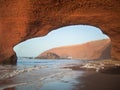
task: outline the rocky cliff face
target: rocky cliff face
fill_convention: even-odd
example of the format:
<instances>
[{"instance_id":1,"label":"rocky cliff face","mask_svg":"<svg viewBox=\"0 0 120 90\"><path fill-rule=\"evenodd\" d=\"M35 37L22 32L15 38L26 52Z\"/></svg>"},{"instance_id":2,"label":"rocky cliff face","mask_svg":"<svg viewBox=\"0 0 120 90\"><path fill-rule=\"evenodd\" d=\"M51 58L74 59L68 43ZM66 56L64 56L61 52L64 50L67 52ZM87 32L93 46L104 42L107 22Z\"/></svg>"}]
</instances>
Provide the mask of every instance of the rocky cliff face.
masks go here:
<instances>
[{"instance_id":1,"label":"rocky cliff face","mask_svg":"<svg viewBox=\"0 0 120 90\"><path fill-rule=\"evenodd\" d=\"M51 53L60 57L55 59L57 59L61 58L72 59L76 59L91 60L110 59L110 57L111 43L109 39L105 39L103 40L99 40L90 42L83 44L77 45L67 46L54 48L46 51L41 54L36 58L40 58L45 57L48 59L48 58L50 59L53 57L51 57L47 54Z\"/></svg>"},{"instance_id":2,"label":"rocky cliff face","mask_svg":"<svg viewBox=\"0 0 120 90\"><path fill-rule=\"evenodd\" d=\"M21 42L31 38L45 35L52 30L58 28L69 25L76 25L81 24L92 25L98 27L111 38L112 45L111 56L113 60L120 60L120 10L120 1L118 0L43 0L0 0L0 63L16 63L16 56L13 50L13 47L17 44Z\"/></svg>"}]
</instances>

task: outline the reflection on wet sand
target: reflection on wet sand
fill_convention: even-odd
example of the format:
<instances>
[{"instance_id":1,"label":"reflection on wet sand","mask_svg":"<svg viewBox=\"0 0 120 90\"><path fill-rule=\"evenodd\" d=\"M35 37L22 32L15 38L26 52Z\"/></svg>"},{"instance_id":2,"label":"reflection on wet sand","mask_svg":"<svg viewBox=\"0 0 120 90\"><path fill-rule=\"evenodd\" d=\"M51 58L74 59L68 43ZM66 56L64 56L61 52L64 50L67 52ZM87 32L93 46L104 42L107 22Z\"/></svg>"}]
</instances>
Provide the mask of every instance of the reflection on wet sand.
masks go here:
<instances>
[{"instance_id":1,"label":"reflection on wet sand","mask_svg":"<svg viewBox=\"0 0 120 90\"><path fill-rule=\"evenodd\" d=\"M85 74L82 76L78 78L77 77L78 82L81 82L79 84L75 85L75 86L74 90L120 90L120 75L119 74L117 75L118 74L114 75L113 74L111 75L112 74L101 73L97 72L99 73L95 72L87 72L89 73Z\"/></svg>"},{"instance_id":2,"label":"reflection on wet sand","mask_svg":"<svg viewBox=\"0 0 120 90\"><path fill-rule=\"evenodd\" d=\"M13 87L9 88L3 90L15 90L15 88Z\"/></svg>"},{"instance_id":3,"label":"reflection on wet sand","mask_svg":"<svg viewBox=\"0 0 120 90\"><path fill-rule=\"evenodd\" d=\"M26 72L22 72L12 77L3 79L4 80L0 80L0 90L120 90L120 62L116 61L105 61L107 60L101 61L79 61L79 63L77 59L77 61L65 61L66 60L60 61L55 63L55 61L49 61L49 60L45 62L49 62L47 64L43 62L42 63L42 65L40 65L41 63L40 61L35 61L40 64L38 65L34 65L37 63L33 63L33 66L29 66L21 69ZM47 65L46 67L38 68L39 67L43 66L43 65ZM22 70L20 69L19 69L20 72ZM63 63L64 62L64 65Z\"/></svg>"}]
</instances>

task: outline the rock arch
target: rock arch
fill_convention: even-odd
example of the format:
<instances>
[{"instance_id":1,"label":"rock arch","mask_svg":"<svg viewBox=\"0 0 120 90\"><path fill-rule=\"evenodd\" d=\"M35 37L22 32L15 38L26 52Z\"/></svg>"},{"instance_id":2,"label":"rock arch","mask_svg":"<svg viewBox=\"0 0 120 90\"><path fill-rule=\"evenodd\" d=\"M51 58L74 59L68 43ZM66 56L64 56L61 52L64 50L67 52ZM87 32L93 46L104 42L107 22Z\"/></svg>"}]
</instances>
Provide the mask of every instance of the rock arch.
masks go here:
<instances>
[{"instance_id":1,"label":"rock arch","mask_svg":"<svg viewBox=\"0 0 120 90\"><path fill-rule=\"evenodd\" d=\"M74 25L82 24L95 26L98 27L106 34L111 38L112 45L111 58L114 60L120 60L120 17L119 19L120 13L120 1L118 0L68 0L46 0L48 1L38 0L0 0L0 7L1 5L0 12L0 63L6 63L15 64L16 62L16 56L13 50L13 47L17 44L21 42L30 38L46 35L50 31L63 26Z\"/></svg>"}]
</instances>

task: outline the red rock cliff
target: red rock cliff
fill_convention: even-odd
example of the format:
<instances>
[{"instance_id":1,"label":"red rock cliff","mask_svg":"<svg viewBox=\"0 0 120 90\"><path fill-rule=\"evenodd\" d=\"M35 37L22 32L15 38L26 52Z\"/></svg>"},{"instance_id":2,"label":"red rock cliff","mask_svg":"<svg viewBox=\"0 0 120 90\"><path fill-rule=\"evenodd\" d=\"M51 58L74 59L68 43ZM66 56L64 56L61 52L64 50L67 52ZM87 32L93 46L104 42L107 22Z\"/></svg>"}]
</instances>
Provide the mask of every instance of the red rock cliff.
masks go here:
<instances>
[{"instance_id":1,"label":"red rock cliff","mask_svg":"<svg viewBox=\"0 0 120 90\"><path fill-rule=\"evenodd\" d=\"M41 58L44 57L52 59L51 58L53 57L49 57L47 54L51 53L56 55L59 56L58 59L61 58L66 58L77 59L92 60L108 59L110 59L111 42L109 39L105 39L103 40L99 40L90 42L83 44L68 46L54 48L46 51L39 55L37 58Z\"/></svg>"},{"instance_id":2,"label":"red rock cliff","mask_svg":"<svg viewBox=\"0 0 120 90\"><path fill-rule=\"evenodd\" d=\"M91 25L98 27L111 38L112 45L111 56L113 60L120 60L120 10L120 0L43 0L0 0L0 63L10 63L15 64L16 62L16 56L13 50L13 47L17 44L23 41L34 37L46 35L49 32L54 29L65 26L70 25L82 24Z\"/></svg>"}]
</instances>

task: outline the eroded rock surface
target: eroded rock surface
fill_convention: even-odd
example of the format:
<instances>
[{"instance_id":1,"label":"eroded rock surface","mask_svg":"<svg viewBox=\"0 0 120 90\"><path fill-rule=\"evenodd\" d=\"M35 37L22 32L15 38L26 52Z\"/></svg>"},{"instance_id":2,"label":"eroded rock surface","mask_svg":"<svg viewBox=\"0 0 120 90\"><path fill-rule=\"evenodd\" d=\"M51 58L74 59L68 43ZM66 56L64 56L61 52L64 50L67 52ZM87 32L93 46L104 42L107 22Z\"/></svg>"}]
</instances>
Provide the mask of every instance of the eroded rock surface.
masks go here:
<instances>
[{"instance_id":1,"label":"eroded rock surface","mask_svg":"<svg viewBox=\"0 0 120 90\"><path fill-rule=\"evenodd\" d=\"M45 0L47 1L39 0L0 0L0 63L14 63L12 62L16 63L15 54L13 50L13 47L17 44L21 42L31 38L45 35L52 30L61 27L69 25L74 25L81 24L92 25L98 27L106 34L111 38L112 43L111 58L115 60L120 60L120 16L120 1L118 0ZM10 58L13 57L12 59Z\"/></svg>"}]
</instances>

